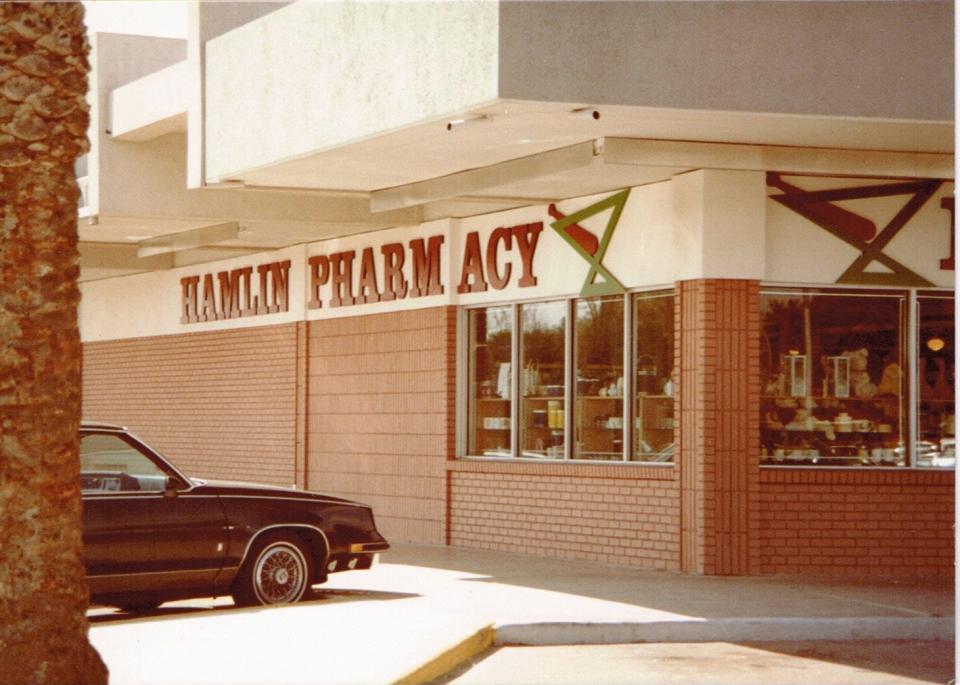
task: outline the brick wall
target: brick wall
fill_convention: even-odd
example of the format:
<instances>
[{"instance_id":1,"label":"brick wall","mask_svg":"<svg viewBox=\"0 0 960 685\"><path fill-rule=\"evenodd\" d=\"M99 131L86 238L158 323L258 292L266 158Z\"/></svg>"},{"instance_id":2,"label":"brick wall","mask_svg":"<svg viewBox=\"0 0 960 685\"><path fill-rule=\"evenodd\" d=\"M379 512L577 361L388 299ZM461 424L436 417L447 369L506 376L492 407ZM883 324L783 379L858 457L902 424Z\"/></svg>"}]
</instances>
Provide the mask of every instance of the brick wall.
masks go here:
<instances>
[{"instance_id":1,"label":"brick wall","mask_svg":"<svg viewBox=\"0 0 960 685\"><path fill-rule=\"evenodd\" d=\"M759 558L757 508L759 468L759 284L752 280L700 280L678 282L678 334L680 426L680 461L682 486L683 570L694 573L738 575L756 573Z\"/></svg>"},{"instance_id":2,"label":"brick wall","mask_svg":"<svg viewBox=\"0 0 960 685\"><path fill-rule=\"evenodd\" d=\"M83 347L83 416L87 419L116 422L127 426L191 475L291 485L295 480L294 458L296 422L297 325L286 325L87 343Z\"/></svg>"},{"instance_id":3,"label":"brick wall","mask_svg":"<svg viewBox=\"0 0 960 685\"><path fill-rule=\"evenodd\" d=\"M519 463L458 461L449 463L451 509L448 536L450 545L520 552L560 558L598 561L652 569L679 570L680 560L679 481L675 467Z\"/></svg>"},{"instance_id":4,"label":"brick wall","mask_svg":"<svg viewBox=\"0 0 960 685\"><path fill-rule=\"evenodd\" d=\"M308 487L367 502L373 506L379 527L388 539L441 544L444 512L444 461L453 451L455 388L455 308L446 307L309 322L307 348L308 404L306 422L306 465Z\"/></svg>"},{"instance_id":5,"label":"brick wall","mask_svg":"<svg viewBox=\"0 0 960 685\"><path fill-rule=\"evenodd\" d=\"M763 469L761 473L760 549L762 573L827 574L849 576L953 576L954 472Z\"/></svg>"}]
</instances>

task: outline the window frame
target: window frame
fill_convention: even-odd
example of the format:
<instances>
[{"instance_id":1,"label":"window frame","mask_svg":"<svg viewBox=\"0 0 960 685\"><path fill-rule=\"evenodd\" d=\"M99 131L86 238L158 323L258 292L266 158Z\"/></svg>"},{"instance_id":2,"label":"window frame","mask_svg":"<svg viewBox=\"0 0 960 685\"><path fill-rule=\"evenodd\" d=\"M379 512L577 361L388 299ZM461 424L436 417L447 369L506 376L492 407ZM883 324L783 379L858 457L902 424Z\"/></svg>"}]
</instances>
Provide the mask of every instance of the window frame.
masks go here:
<instances>
[{"instance_id":1,"label":"window frame","mask_svg":"<svg viewBox=\"0 0 960 685\"><path fill-rule=\"evenodd\" d=\"M624 459L616 461L572 459L573 443L569 433L573 428L573 337L575 302L582 298L575 295L473 304L458 307L455 442L457 459L467 461L547 464L566 463L598 466L602 465L676 467L679 459L679 445L670 462L639 461L630 459L635 453L636 429L634 425L634 382L635 368L634 307L637 296L668 296L675 302L679 294L675 284L629 290L624 293L624 364L630 371L624 377ZM511 455L500 457L468 454L468 407L469 349L468 318L470 310L509 305L513 310L514 332L512 344L512 363L516 364L519 357L519 305L552 301L563 300L567 303L565 342L565 449L563 459L541 459L519 456L519 402L511 401ZM908 470L943 472L955 471L956 467L917 466L915 444L919 431L918 346L919 324L919 297L956 299L956 290L942 287L894 287L824 284L759 282L759 295L794 292L824 293L844 295L904 296L902 340L905 360L904 404L907 465L894 467L869 465L849 466L801 465L758 463L762 469L787 469L902 472ZM512 397L518 398L519 377L514 369ZM674 339L674 356L677 343Z\"/></svg>"},{"instance_id":2,"label":"window frame","mask_svg":"<svg viewBox=\"0 0 960 685\"><path fill-rule=\"evenodd\" d=\"M578 301L610 298L610 296L584 297L573 295L471 304L459 307L457 326L456 420L455 439L456 459L483 462L598 465L652 467L676 467L679 451L675 451L670 461L659 462L634 460L635 427L633 418L635 357L634 308L637 297L668 297L674 303L678 293L674 284L625 291L621 296L623 300L623 362L624 374L622 456L619 460L574 459L574 420L576 395L574 362L575 350L576 305ZM562 457L555 459L522 456L520 441L521 404L520 399L520 362L522 339L521 306L526 305L563 301L565 308L564 352L564 448ZM505 306L511 307L513 326L511 349L510 456L469 454L470 426L476 419L469 416L473 402L469 396L471 367L470 315L472 311ZM673 340L675 356L677 341Z\"/></svg>"},{"instance_id":3,"label":"window frame","mask_svg":"<svg viewBox=\"0 0 960 685\"><path fill-rule=\"evenodd\" d=\"M927 471L948 472L956 470L956 463L953 467L939 466L917 466L917 456L913 453L921 437L920 422L921 393L920 388L921 338L921 319L920 302L921 298L932 299L954 300L954 316L956 321L956 295L954 290L931 288L915 288L910 290L909 305L909 318L911 326L907 333L907 342L910 356L909 361L910 373L908 387L908 399L911 457L910 468ZM954 376L954 402L956 402L956 380ZM954 331L954 348L956 349L955 329Z\"/></svg>"}]
</instances>

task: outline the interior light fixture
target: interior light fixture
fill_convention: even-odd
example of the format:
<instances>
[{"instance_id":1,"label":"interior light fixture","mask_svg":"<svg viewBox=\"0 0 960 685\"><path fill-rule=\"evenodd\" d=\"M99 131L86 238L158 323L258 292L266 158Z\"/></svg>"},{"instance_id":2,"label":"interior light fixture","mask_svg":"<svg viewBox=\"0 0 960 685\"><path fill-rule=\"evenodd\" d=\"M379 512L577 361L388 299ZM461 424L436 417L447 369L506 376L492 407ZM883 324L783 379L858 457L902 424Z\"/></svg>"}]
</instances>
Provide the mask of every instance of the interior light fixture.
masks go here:
<instances>
[{"instance_id":1,"label":"interior light fixture","mask_svg":"<svg viewBox=\"0 0 960 685\"><path fill-rule=\"evenodd\" d=\"M928 349L934 352L938 352L945 347L945 341L941 338L936 336L929 339L926 343Z\"/></svg>"},{"instance_id":2,"label":"interior light fixture","mask_svg":"<svg viewBox=\"0 0 960 685\"><path fill-rule=\"evenodd\" d=\"M579 108L571 110L570 115L575 117L595 120L599 120L601 117L600 111L594 108Z\"/></svg>"}]
</instances>

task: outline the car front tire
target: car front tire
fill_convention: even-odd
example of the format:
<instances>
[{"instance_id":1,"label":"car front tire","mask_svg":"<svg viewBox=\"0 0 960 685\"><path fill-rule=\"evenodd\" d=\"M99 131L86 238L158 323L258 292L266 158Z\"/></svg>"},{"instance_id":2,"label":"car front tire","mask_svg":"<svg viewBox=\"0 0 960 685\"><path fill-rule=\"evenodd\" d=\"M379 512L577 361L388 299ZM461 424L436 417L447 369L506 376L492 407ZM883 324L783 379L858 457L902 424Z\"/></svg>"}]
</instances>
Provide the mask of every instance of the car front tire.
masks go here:
<instances>
[{"instance_id":1,"label":"car front tire","mask_svg":"<svg viewBox=\"0 0 960 685\"><path fill-rule=\"evenodd\" d=\"M235 603L240 606L272 605L293 603L301 600L310 589L313 576L313 564L311 554L300 538L293 533L265 533L255 543L234 584L232 593Z\"/></svg>"}]
</instances>

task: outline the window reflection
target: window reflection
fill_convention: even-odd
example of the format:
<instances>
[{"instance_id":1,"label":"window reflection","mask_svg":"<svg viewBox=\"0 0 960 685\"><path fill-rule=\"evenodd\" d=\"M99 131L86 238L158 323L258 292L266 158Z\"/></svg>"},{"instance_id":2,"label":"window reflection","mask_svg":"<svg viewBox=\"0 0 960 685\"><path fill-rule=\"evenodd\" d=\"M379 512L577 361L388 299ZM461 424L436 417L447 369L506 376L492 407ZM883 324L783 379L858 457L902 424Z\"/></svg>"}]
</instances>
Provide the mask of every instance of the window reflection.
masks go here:
<instances>
[{"instance_id":1,"label":"window reflection","mask_svg":"<svg viewBox=\"0 0 960 685\"><path fill-rule=\"evenodd\" d=\"M580 459L623 460L624 404L623 297L577 300L576 307L575 351L576 384L574 457Z\"/></svg>"},{"instance_id":2,"label":"window reflection","mask_svg":"<svg viewBox=\"0 0 960 685\"><path fill-rule=\"evenodd\" d=\"M119 436L108 434L87 434L80 438L80 456L81 488L84 493L109 492L124 492L163 491L166 485L167 474L149 458Z\"/></svg>"},{"instance_id":3,"label":"window reflection","mask_svg":"<svg viewBox=\"0 0 960 685\"><path fill-rule=\"evenodd\" d=\"M893 466L906 465L904 399L905 394L903 333L904 295L822 293L808 292L765 293L761 299L761 458L764 463L830 466Z\"/></svg>"},{"instance_id":4,"label":"window reflection","mask_svg":"<svg viewBox=\"0 0 960 685\"><path fill-rule=\"evenodd\" d=\"M677 379L677 374L674 368L674 305L672 293L652 293L637 296L634 305L635 339L634 364L635 368L634 447L633 459L640 461L671 462L674 458L675 446L674 401Z\"/></svg>"},{"instance_id":5,"label":"window reflection","mask_svg":"<svg viewBox=\"0 0 960 685\"><path fill-rule=\"evenodd\" d=\"M470 372L468 395L469 408L469 454L481 456L511 456L510 406L512 379L511 360L513 329L512 309L508 306L469 310Z\"/></svg>"},{"instance_id":6,"label":"window reflection","mask_svg":"<svg viewBox=\"0 0 960 685\"><path fill-rule=\"evenodd\" d=\"M917 466L951 468L955 466L955 421L954 378L955 368L954 301L953 297L937 296L919 296L918 301L918 423L916 453Z\"/></svg>"},{"instance_id":7,"label":"window reflection","mask_svg":"<svg viewBox=\"0 0 960 685\"><path fill-rule=\"evenodd\" d=\"M525 457L563 458L565 453L565 345L566 301L526 304L520 306L521 333L520 420L520 453Z\"/></svg>"}]
</instances>

